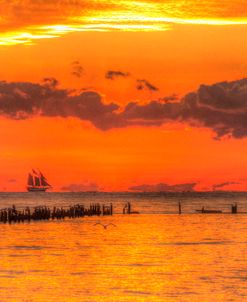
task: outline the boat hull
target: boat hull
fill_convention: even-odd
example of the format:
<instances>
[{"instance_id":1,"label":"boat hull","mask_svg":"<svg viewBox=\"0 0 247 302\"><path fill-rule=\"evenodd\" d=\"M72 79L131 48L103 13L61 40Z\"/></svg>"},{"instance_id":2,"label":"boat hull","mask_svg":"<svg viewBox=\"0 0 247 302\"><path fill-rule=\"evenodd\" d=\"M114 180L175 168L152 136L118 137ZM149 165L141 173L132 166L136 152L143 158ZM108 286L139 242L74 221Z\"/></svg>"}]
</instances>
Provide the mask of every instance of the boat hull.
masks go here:
<instances>
[{"instance_id":1,"label":"boat hull","mask_svg":"<svg viewBox=\"0 0 247 302\"><path fill-rule=\"evenodd\" d=\"M38 188L32 187L34 188L29 187L27 188L28 192L44 192L49 188Z\"/></svg>"}]
</instances>

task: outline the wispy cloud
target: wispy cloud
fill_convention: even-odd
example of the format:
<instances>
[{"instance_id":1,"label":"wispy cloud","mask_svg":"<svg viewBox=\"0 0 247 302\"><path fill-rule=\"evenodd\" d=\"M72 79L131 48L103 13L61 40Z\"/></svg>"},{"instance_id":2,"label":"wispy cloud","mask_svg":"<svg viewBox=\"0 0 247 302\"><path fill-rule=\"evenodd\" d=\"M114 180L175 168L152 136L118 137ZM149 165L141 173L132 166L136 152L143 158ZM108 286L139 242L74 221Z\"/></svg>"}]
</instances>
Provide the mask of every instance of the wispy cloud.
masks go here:
<instances>
[{"instance_id":1,"label":"wispy cloud","mask_svg":"<svg viewBox=\"0 0 247 302\"><path fill-rule=\"evenodd\" d=\"M133 186L129 187L129 190L133 191L146 192L182 192L187 191L191 192L195 191L195 185L196 187L197 183L186 183L170 185L165 183L160 183L158 184L153 185L151 184L146 184Z\"/></svg>"},{"instance_id":2,"label":"wispy cloud","mask_svg":"<svg viewBox=\"0 0 247 302\"><path fill-rule=\"evenodd\" d=\"M43 80L43 84L45 87L52 88L56 88L58 86L59 82L56 78L52 77L45 77Z\"/></svg>"},{"instance_id":3,"label":"wispy cloud","mask_svg":"<svg viewBox=\"0 0 247 302\"><path fill-rule=\"evenodd\" d=\"M137 87L136 85L137 90L142 90L146 89L153 92L157 92L159 89L148 81L144 79L138 79L137 82Z\"/></svg>"},{"instance_id":4,"label":"wispy cloud","mask_svg":"<svg viewBox=\"0 0 247 302\"><path fill-rule=\"evenodd\" d=\"M173 1L145 0L114 0L110 1L104 0L78 0L74 1L64 0L58 0L50 1L44 0L36 1L32 0L12 1L2 0L0 7L0 45L32 44L38 39L59 37L68 33L82 31L162 31L171 29L173 24L193 24L218 25L241 24L247 24L246 0L233 1L201 0L203 1L191 0L185 1L181 0Z\"/></svg>"},{"instance_id":5,"label":"wispy cloud","mask_svg":"<svg viewBox=\"0 0 247 302\"><path fill-rule=\"evenodd\" d=\"M81 64L80 61L73 61L71 65L72 65L72 69L71 74L76 77L80 78L84 73L84 69Z\"/></svg>"},{"instance_id":6,"label":"wispy cloud","mask_svg":"<svg viewBox=\"0 0 247 302\"><path fill-rule=\"evenodd\" d=\"M105 77L106 79L113 80L117 78L125 78L130 76L130 73L126 72L113 70L110 70L106 72Z\"/></svg>"},{"instance_id":7,"label":"wispy cloud","mask_svg":"<svg viewBox=\"0 0 247 302\"><path fill-rule=\"evenodd\" d=\"M98 191L100 190L100 186L99 188L98 184L94 183L86 182L88 183L76 184L77 183L67 185L62 187L61 189L62 191L77 192L83 192L94 191Z\"/></svg>"},{"instance_id":8,"label":"wispy cloud","mask_svg":"<svg viewBox=\"0 0 247 302\"><path fill-rule=\"evenodd\" d=\"M214 191L228 186L231 185L241 184L238 182L234 182L230 181L232 182L227 181L229 182L218 183L220 184L215 184L212 186L212 190L214 190Z\"/></svg>"},{"instance_id":9,"label":"wispy cloud","mask_svg":"<svg viewBox=\"0 0 247 302\"><path fill-rule=\"evenodd\" d=\"M172 94L167 96L166 96L159 99L159 101L168 102L177 101L179 98L180 97L176 94Z\"/></svg>"},{"instance_id":10,"label":"wispy cloud","mask_svg":"<svg viewBox=\"0 0 247 302\"><path fill-rule=\"evenodd\" d=\"M9 179L8 182L11 183L16 183L17 180L12 178L13 179Z\"/></svg>"}]
</instances>

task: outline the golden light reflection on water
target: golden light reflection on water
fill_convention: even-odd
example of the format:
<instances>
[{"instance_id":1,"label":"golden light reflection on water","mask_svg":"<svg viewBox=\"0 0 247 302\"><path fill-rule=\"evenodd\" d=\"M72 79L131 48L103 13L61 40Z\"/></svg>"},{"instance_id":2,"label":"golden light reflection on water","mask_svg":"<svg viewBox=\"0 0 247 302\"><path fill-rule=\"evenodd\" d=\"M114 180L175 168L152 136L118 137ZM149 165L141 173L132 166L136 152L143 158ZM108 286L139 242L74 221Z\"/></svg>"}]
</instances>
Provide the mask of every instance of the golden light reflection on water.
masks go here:
<instances>
[{"instance_id":1,"label":"golden light reflection on water","mask_svg":"<svg viewBox=\"0 0 247 302\"><path fill-rule=\"evenodd\" d=\"M193 0L185 1L180 0L174 1L146 1L114 0L110 2L105 0L66 2L54 1L53 5L45 1L41 1L38 6L33 2L26 0L14 4L6 1L1 4L0 12L2 16L0 20L0 26L1 30L0 39L0 45L32 44L34 40L41 39L58 37L71 32L82 31L162 31L171 29L173 24L227 25L242 24L247 24L246 3L245 1L228 1L220 2L215 0L211 1L206 0L202 1L197 1Z\"/></svg>"},{"instance_id":2,"label":"golden light reflection on water","mask_svg":"<svg viewBox=\"0 0 247 302\"><path fill-rule=\"evenodd\" d=\"M89 218L60 222L35 223L19 225L1 225L1 233L0 254L1 258L0 277L0 291L1 301L144 301L242 301L247 293L246 284L246 216L219 215L206 216L196 215L142 215L125 216L117 215L109 218ZM107 231L99 225L93 226L99 220L105 223L112 222L118 227L109 226Z\"/></svg>"}]
</instances>

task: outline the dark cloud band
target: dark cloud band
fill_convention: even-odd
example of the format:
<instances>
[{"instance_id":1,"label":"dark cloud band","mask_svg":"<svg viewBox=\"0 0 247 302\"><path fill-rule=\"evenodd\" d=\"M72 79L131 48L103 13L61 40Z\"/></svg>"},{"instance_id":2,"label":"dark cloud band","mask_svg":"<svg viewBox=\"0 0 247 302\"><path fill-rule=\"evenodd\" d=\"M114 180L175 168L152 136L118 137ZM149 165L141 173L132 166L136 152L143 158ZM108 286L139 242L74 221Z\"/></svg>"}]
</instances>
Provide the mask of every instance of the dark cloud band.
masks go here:
<instances>
[{"instance_id":1,"label":"dark cloud band","mask_svg":"<svg viewBox=\"0 0 247 302\"><path fill-rule=\"evenodd\" d=\"M115 103L105 104L98 92L86 91L76 95L71 95L70 91L58 88L58 80L51 78L46 78L42 84L26 82L0 82L0 114L9 118L16 119L25 119L35 115L53 117L74 117L84 120L89 121L99 129L106 130L113 128L132 126L132 125L159 126L168 122L184 122L196 127L204 127L212 129L216 134L217 139L223 136L230 136L236 138L242 138L247 136L247 79L243 79L231 82L224 82L211 85L201 85L197 92L187 94L184 98L179 101L169 100L163 101L159 100L150 102L145 104L130 102L120 111L120 106Z\"/></svg>"}]
</instances>

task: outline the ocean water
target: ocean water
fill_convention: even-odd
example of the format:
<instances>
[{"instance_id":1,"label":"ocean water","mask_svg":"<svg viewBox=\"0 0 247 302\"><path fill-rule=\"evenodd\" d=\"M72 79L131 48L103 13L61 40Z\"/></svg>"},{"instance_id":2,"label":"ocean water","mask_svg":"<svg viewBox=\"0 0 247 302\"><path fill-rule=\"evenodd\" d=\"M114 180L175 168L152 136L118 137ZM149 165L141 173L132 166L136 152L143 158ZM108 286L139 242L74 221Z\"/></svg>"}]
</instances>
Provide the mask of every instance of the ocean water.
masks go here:
<instances>
[{"instance_id":1,"label":"ocean water","mask_svg":"<svg viewBox=\"0 0 247 302\"><path fill-rule=\"evenodd\" d=\"M52 205L66 206L70 204L81 203L86 205L92 202L113 203L115 216L89 217L61 221L50 221L0 225L0 302L23 301L27 302L62 301L102 301L106 302L139 301L247 301L247 215L214 214L210 215L195 214L194 210L203 206L207 209L219 209L230 213L230 205L237 201L239 212L247 212L247 193L172 193L162 194L98 193L0 193L0 209L14 204L18 207L41 205ZM130 200L134 210L139 211L139 215L122 215L122 208ZM183 215L177 215L178 200L182 203ZM94 225L98 222L105 224L114 223L105 229L100 225Z\"/></svg>"}]
</instances>

